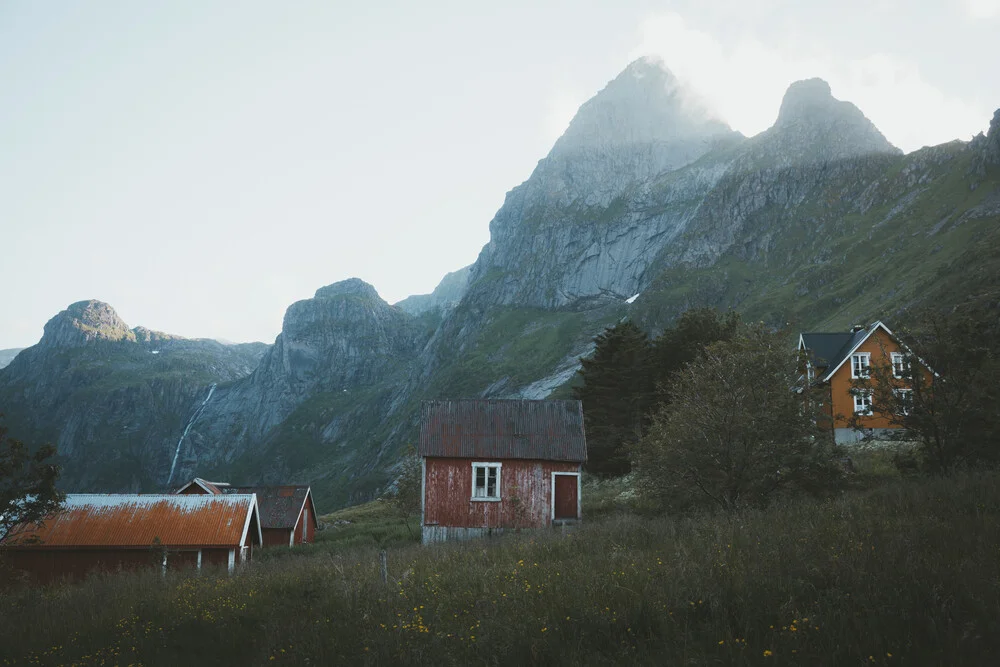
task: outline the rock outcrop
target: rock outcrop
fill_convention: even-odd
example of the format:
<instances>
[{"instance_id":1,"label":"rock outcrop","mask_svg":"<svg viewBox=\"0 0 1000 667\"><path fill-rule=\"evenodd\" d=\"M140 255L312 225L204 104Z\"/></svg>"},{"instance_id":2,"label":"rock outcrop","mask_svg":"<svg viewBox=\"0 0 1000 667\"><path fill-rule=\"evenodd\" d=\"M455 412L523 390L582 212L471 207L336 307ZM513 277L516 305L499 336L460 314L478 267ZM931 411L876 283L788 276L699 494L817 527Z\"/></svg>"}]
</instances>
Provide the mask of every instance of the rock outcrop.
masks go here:
<instances>
[{"instance_id":1,"label":"rock outcrop","mask_svg":"<svg viewBox=\"0 0 1000 667\"><path fill-rule=\"evenodd\" d=\"M430 311L448 311L458 304L467 291L468 283L471 269L471 265L446 274L431 294L412 295L394 304L397 307L412 315L417 316Z\"/></svg>"},{"instance_id":2,"label":"rock outcrop","mask_svg":"<svg viewBox=\"0 0 1000 667\"><path fill-rule=\"evenodd\" d=\"M986 135L981 133L972 140L972 149L978 154L974 162L974 168L980 175L984 175L988 167L1000 165L1000 109L996 109Z\"/></svg>"},{"instance_id":3,"label":"rock outcrop","mask_svg":"<svg viewBox=\"0 0 1000 667\"><path fill-rule=\"evenodd\" d=\"M74 303L51 319L45 325L41 345L52 348L60 348L80 346L93 341L136 341L135 335L110 305L100 301L90 300Z\"/></svg>"}]
</instances>

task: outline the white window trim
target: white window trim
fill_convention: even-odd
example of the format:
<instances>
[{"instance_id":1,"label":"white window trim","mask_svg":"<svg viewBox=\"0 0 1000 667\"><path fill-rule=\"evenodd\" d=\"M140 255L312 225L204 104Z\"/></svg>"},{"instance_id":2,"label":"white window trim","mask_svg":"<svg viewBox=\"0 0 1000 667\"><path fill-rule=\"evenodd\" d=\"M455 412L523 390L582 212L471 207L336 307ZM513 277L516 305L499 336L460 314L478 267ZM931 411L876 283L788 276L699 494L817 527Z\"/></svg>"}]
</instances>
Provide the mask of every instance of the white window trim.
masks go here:
<instances>
[{"instance_id":1,"label":"white window trim","mask_svg":"<svg viewBox=\"0 0 1000 667\"><path fill-rule=\"evenodd\" d=\"M555 490L556 476L575 476L577 480L577 499L576 520L582 519L581 490L581 476L579 472L554 472L551 473L550 516L551 520L556 520L555 515Z\"/></svg>"},{"instance_id":2,"label":"white window trim","mask_svg":"<svg viewBox=\"0 0 1000 667\"><path fill-rule=\"evenodd\" d=\"M856 390L853 394L854 408L854 414L869 416L873 414L872 391L868 390ZM859 410L858 398L865 397L868 399L868 406L866 410Z\"/></svg>"},{"instance_id":3,"label":"white window trim","mask_svg":"<svg viewBox=\"0 0 1000 667\"><path fill-rule=\"evenodd\" d=\"M900 352L890 352L890 361L892 368L893 377L897 379L903 378L905 373L905 356ZM897 357L900 361L900 366L903 370L903 373L897 373L897 367L896 363Z\"/></svg>"},{"instance_id":4,"label":"white window trim","mask_svg":"<svg viewBox=\"0 0 1000 667\"><path fill-rule=\"evenodd\" d=\"M228 572L233 573L235 566L235 549L231 547L228 551Z\"/></svg>"},{"instance_id":5,"label":"white window trim","mask_svg":"<svg viewBox=\"0 0 1000 667\"><path fill-rule=\"evenodd\" d=\"M498 502L502 500L501 487L502 462L472 462L472 469L471 500L479 502ZM496 496L476 496L476 472L479 467L490 469L488 468L496 468Z\"/></svg>"},{"instance_id":6,"label":"white window trim","mask_svg":"<svg viewBox=\"0 0 1000 667\"><path fill-rule=\"evenodd\" d=\"M867 352L852 353L850 357L851 369L851 379L866 378L870 377L871 371L871 353ZM864 358L865 362L864 366L869 372L865 375L858 375L855 368L854 359L856 357Z\"/></svg>"},{"instance_id":7,"label":"white window trim","mask_svg":"<svg viewBox=\"0 0 1000 667\"><path fill-rule=\"evenodd\" d=\"M910 403L910 408L912 408L912 398L913 390L909 388L897 388L893 390L894 395L898 398L901 408L901 414L908 417L912 409L908 409L905 400L901 397L907 393L911 396Z\"/></svg>"}]
</instances>

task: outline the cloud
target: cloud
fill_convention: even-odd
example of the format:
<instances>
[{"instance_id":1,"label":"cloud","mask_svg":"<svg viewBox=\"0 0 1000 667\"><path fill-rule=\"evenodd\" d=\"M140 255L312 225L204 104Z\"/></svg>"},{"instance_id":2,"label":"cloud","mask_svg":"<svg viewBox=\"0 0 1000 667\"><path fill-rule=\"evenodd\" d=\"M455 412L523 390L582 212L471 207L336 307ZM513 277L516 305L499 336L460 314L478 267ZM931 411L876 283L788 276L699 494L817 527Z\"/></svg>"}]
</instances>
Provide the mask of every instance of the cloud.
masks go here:
<instances>
[{"instance_id":1,"label":"cloud","mask_svg":"<svg viewBox=\"0 0 1000 667\"><path fill-rule=\"evenodd\" d=\"M967 15L976 19L991 19L1000 17L1000 0L963 0L963 7Z\"/></svg>"},{"instance_id":2,"label":"cloud","mask_svg":"<svg viewBox=\"0 0 1000 667\"><path fill-rule=\"evenodd\" d=\"M640 43L631 56L650 54L661 57L674 74L697 91L717 114L749 137L773 125L785 89L794 81L818 76L830 83L834 96L855 103L894 144L906 152L958 138L967 139L984 128L989 117L988 111L966 101L946 94L925 80L917 66L894 54L874 53L855 58L846 58L814 46L807 47L765 43L749 33L723 42L710 33L691 26L678 13L670 12L649 17L640 27Z\"/></svg>"}]
</instances>

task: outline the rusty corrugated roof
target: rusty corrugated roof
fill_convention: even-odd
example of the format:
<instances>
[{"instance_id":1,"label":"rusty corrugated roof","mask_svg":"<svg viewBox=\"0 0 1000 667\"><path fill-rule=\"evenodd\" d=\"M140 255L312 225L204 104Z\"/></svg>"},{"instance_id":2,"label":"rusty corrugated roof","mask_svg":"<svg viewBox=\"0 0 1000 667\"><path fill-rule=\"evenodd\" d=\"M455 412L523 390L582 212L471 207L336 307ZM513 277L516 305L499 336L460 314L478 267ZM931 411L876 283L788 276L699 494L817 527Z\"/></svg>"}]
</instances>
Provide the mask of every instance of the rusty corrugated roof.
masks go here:
<instances>
[{"instance_id":1,"label":"rusty corrugated roof","mask_svg":"<svg viewBox=\"0 0 1000 667\"><path fill-rule=\"evenodd\" d=\"M164 547L240 547L248 529L253 533L252 543L260 544L259 528L250 520L257 515L256 496L249 495L68 494L61 510L45 521L43 526L22 531L15 531L0 543L6 547L55 548L91 548L95 547L148 548L157 540ZM29 544L38 539L41 543Z\"/></svg>"},{"instance_id":2,"label":"rusty corrugated roof","mask_svg":"<svg viewBox=\"0 0 1000 667\"><path fill-rule=\"evenodd\" d=\"M586 461L586 444L581 401L572 400L461 399L463 400L424 401L418 451L421 456L477 458L507 458L576 461Z\"/></svg>"},{"instance_id":3,"label":"rusty corrugated roof","mask_svg":"<svg viewBox=\"0 0 1000 667\"><path fill-rule=\"evenodd\" d=\"M310 494L310 486L283 485L285 486L233 486L223 487L220 492L224 494L244 494L253 493L257 495L262 528L269 529L291 529L295 527L302 508ZM315 525L316 520L315 511L311 511L311 519Z\"/></svg>"}]
</instances>

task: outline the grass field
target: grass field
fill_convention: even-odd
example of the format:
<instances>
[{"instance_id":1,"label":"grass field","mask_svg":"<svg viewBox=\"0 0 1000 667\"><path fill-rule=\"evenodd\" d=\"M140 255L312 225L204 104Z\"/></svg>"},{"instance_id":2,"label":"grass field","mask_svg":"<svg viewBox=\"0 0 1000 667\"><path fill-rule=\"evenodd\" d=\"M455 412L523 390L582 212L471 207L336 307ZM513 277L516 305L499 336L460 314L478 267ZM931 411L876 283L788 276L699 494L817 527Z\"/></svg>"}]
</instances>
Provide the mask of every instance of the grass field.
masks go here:
<instances>
[{"instance_id":1,"label":"grass field","mask_svg":"<svg viewBox=\"0 0 1000 667\"><path fill-rule=\"evenodd\" d=\"M375 504L325 517L327 521L351 521L321 531L316 545L302 549L275 551L232 579L219 572L95 576L82 583L38 590L20 589L0 593L1 665L351 664L493 665L497 664L894 665L987 665L1000 653L1000 473L969 473L942 479L889 479L871 489L850 491L832 499L787 501L765 510L731 516L649 517L614 511L615 488L603 488L606 514L572 532L524 533L490 541L422 547L412 542L411 531L384 506ZM384 585L379 577L378 549L387 547L390 581Z\"/></svg>"}]
</instances>

